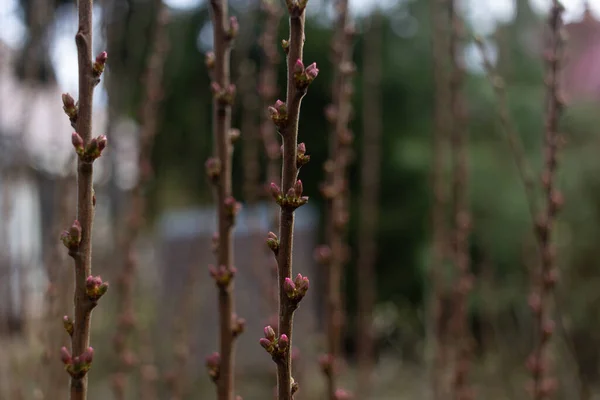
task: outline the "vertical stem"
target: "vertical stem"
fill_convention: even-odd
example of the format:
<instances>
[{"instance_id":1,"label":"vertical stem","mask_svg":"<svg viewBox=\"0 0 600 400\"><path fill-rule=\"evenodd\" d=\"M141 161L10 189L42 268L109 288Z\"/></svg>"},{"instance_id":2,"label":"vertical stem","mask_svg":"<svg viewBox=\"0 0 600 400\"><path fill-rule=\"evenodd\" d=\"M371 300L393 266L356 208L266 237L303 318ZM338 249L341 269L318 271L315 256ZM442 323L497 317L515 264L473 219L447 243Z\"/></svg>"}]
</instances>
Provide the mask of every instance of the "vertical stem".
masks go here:
<instances>
[{"instance_id":1,"label":"vertical stem","mask_svg":"<svg viewBox=\"0 0 600 400\"><path fill-rule=\"evenodd\" d=\"M353 33L349 21L347 0L338 0L336 4L337 17L335 34L332 46L333 61L335 72L332 93L334 115L330 120L333 126L333 131L330 140L330 158L327 166L329 191L328 202L328 239L331 252L327 281L327 289L328 325L327 329L328 351L334 363L339 363L341 355L342 333L344 318L342 293L343 271L347 258L346 229L348 218L348 193L347 170L351 153L352 134L349 129L349 124L351 112L351 99L352 87L351 76L353 72L351 40ZM334 368L330 373L326 373L329 399L334 399L336 388Z\"/></svg>"},{"instance_id":2,"label":"vertical stem","mask_svg":"<svg viewBox=\"0 0 600 400\"><path fill-rule=\"evenodd\" d=\"M452 118L451 148L453 156L452 179L454 203L454 230L453 234L454 256L454 261L458 275L455 290L456 302L453 320L457 346L457 351L454 369L454 398L458 400L470 398L470 391L468 383L468 374L470 367L470 336L468 322L468 295L471 285L469 245L470 219L468 193L468 161L467 118L464 100L461 91L465 73L461 63L459 53L464 27L463 23L458 13L455 0L450 0L448 4L451 24L450 43L451 76L450 87L450 99Z\"/></svg>"},{"instance_id":3,"label":"vertical stem","mask_svg":"<svg viewBox=\"0 0 600 400\"><path fill-rule=\"evenodd\" d=\"M232 271L233 265L233 224L228 212L226 201L232 195L232 145L229 137L231 126L231 102L224 101L215 95L213 101L213 134L216 156L220 163L220 172L216 190L217 194L218 224L219 243L217 253L217 260L219 267L223 267L228 271ZM234 338L232 332L232 320L234 304L233 293L233 284L231 280L227 285L218 285L219 332L220 364L217 385L218 400L232 400L234 388ZM230 64L231 38L228 32L231 28L228 13L228 0L210 0L214 40L214 57L213 82L222 90L228 90L230 86Z\"/></svg>"},{"instance_id":4,"label":"vertical stem","mask_svg":"<svg viewBox=\"0 0 600 400\"><path fill-rule=\"evenodd\" d=\"M530 366L532 370L533 385L532 398L538 400L548 398L554 390L554 381L543 375L549 368L548 361L546 355L554 326L551 304L552 291L556 282L557 274L555 265L556 255L555 249L552 243L552 233L557 214L563 202L562 194L557 190L555 182L556 178L558 161L558 152L562 138L558 131L559 120L564 104L559 93L559 77L563 54L563 26L562 13L564 9L559 1L553 0L548 21L549 32L548 49L546 53L546 105L544 147L545 164L541 182L544 190L545 209L537 221L537 232L541 250L541 265L538 285L539 307L533 307L537 332L537 338Z\"/></svg>"},{"instance_id":5,"label":"vertical stem","mask_svg":"<svg viewBox=\"0 0 600 400\"><path fill-rule=\"evenodd\" d=\"M83 354L89 346L90 336L91 313L95 305L86 294L86 279L91 273L92 249L92 230L94 213L93 198L93 167L91 162L84 161L80 158L78 162L77 189L78 193L77 218L81 226L81 240L76 250L69 252L75 262L74 330L72 336L72 347L71 352L74 357ZM93 75L92 60L92 22L93 0L78 0L79 26L78 31L75 37L78 55L79 93L78 113L76 126L77 132L83 140L84 148L92 140L92 114L93 92L96 81ZM87 374L81 378L71 377L70 394L70 400L85 400L87 396Z\"/></svg>"},{"instance_id":6,"label":"vertical stem","mask_svg":"<svg viewBox=\"0 0 600 400\"><path fill-rule=\"evenodd\" d=\"M140 111L141 124L139 136L138 174L138 180L130 193L130 205L125 234L121 239L120 247L124 260L119 279L118 303L120 303L121 313L118 320L114 340L115 350L119 359L119 364L114 376L113 387L116 399L125 400L127 387L127 374L130 369L130 361L132 352L128 347L132 334L135 329L134 285L138 266L138 257L136 253L136 243L142 227L146 206L144 195L144 188L152 177L151 164L151 157L153 142L156 133L160 106L163 71L167 49L167 35L165 31L168 20L167 10L161 0L156 0L156 19L151 49L149 55L145 77L145 86L146 92Z\"/></svg>"},{"instance_id":7,"label":"vertical stem","mask_svg":"<svg viewBox=\"0 0 600 400\"><path fill-rule=\"evenodd\" d=\"M383 51L382 46L382 15L378 13L371 17L371 26L364 39L363 96L363 153L361 163L361 204L357 267L358 327L357 355L358 359L358 387L357 394L359 399L366 399L370 393L371 378L374 362L374 341L372 329L372 318L374 310L376 287L377 231L379 216L378 208L379 202L381 159L382 114L381 84Z\"/></svg>"}]
</instances>

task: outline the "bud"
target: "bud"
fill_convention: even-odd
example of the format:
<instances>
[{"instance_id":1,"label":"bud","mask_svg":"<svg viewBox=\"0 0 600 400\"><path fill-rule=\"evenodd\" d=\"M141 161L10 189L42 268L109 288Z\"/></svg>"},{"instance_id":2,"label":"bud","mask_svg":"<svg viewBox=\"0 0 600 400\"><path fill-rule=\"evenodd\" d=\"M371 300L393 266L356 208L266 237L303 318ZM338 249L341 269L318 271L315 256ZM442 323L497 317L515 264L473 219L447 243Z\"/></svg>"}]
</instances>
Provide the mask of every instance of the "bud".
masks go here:
<instances>
[{"instance_id":1,"label":"bud","mask_svg":"<svg viewBox=\"0 0 600 400\"><path fill-rule=\"evenodd\" d=\"M88 347L81 355L79 358L81 363L86 364L88 365L92 363L93 359L94 351L92 347Z\"/></svg>"},{"instance_id":2,"label":"bud","mask_svg":"<svg viewBox=\"0 0 600 400\"><path fill-rule=\"evenodd\" d=\"M314 62L307 67L306 68L305 73L308 78L309 82L309 83L316 78L319 72L319 71L316 64Z\"/></svg>"},{"instance_id":3,"label":"bud","mask_svg":"<svg viewBox=\"0 0 600 400\"><path fill-rule=\"evenodd\" d=\"M294 283L290 278L286 277L284 281L284 291L287 295L289 298L293 298L296 288Z\"/></svg>"},{"instance_id":4,"label":"bud","mask_svg":"<svg viewBox=\"0 0 600 400\"><path fill-rule=\"evenodd\" d=\"M73 335L74 329L74 324L72 320L66 315L63 318L63 325L66 332L71 336Z\"/></svg>"},{"instance_id":5,"label":"bud","mask_svg":"<svg viewBox=\"0 0 600 400\"><path fill-rule=\"evenodd\" d=\"M278 342L278 346L279 350L284 351L289 347L289 340L287 335L286 334L282 334L279 339Z\"/></svg>"},{"instance_id":6,"label":"bud","mask_svg":"<svg viewBox=\"0 0 600 400\"><path fill-rule=\"evenodd\" d=\"M101 135L97 138L98 144L98 148L100 152L100 153L106 148L107 142L107 136L105 135Z\"/></svg>"},{"instance_id":7,"label":"bud","mask_svg":"<svg viewBox=\"0 0 600 400\"><path fill-rule=\"evenodd\" d=\"M281 42L282 47L285 53L288 54L289 50L289 41L284 39Z\"/></svg>"},{"instance_id":8,"label":"bud","mask_svg":"<svg viewBox=\"0 0 600 400\"><path fill-rule=\"evenodd\" d=\"M75 107L75 102L72 96L68 93L63 93L62 96L63 105L66 112L66 109L70 109Z\"/></svg>"},{"instance_id":9,"label":"bud","mask_svg":"<svg viewBox=\"0 0 600 400\"><path fill-rule=\"evenodd\" d=\"M304 66L301 60L299 59L297 59L294 65L293 70L294 74L296 75L300 75L305 71Z\"/></svg>"},{"instance_id":10,"label":"bud","mask_svg":"<svg viewBox=\"0 0 600 400\"><path fill-rule=\"evenodd\" d=\"M243 318L238 317L235 313L232 316L232 335L234 338L240 336L238 335L242 334L245 328L246 320Z\"/></svg>"},{"instance_id":11,"label":"bud","mask_svg":"<svg viewBox=\"0 0 600 400\"><path fill-rule=\"evenodd\" d=\"M212 380L215 381L218 379L220 372L220 366L221 360L219 352L215 352L207 357L205 361L205 365L208 373Z\"/></svg>"},{"instance_id":12,"label":"bud","mask_svg":"<svg viewBox=\"0 0 600 400\"><path fill-rule=\"evenodd\" d=\"M69 230L63 231L60 238L64 245L70 250L76 250L81 242L82 230L81 226L78 220L75 220Z\"/></svg>"},{"instance_id":13,"label":"bud","mask_svg":"<svg viewBox=\"0 0 600 400\"><path fill-rule=\"evenodd\" d=\"M68 365L72 363L72 358L70 353L67 349L67 348L63 346L60 351L60 357L62 362L66 365Z\"/></svg>"},{"instance_id":14,"label":"bud","mask_svg":"<svg viewBox=\"0 0 600 400\"><path fill-rule=\"evenodd\" d=\"M224 200L224 205L226 213L228 217L233 218L238 214L241 208L241 203L237 202L234 197L230 196Z\"/></svg>"},{"instance_id":15,"label":"bud","mask_svg":"<svg viewBox=\"0 0 600 400\"><path fill-rule=\"evenodd\" d=\"M75 148L77 154L81 155L83 153L83 149L84 143L82 138L77 132L73 132L71 138L73 147Z\"/></svg>"},{"instance_id":16,"label":"bud","mask_svg":"<svg viewBox=\"0 0 600 400\"><path fill-rule=\"evenodd\" d=\"M273 182L270 185L270 192L273 197L276 201L280 201L282 195L281 190L279 186Z\"/></svg>"},{"instance_id":17,"label":"bud","mask_svg":"<svg viewBox=\"0 0 600 400\"><path fill-rule=\"evenodd\" d=\"M230 141L232 144L236 142L240 138L241 134L241 132L239 129L233 128L229 130L229 137Z\"/></svg>"},{"instance_id":18,"label":"bud","mask_svg":"<svg viewBox=\"0 0 600 400\"><path fill-rule=\"evenodd\" d=\"M106 51L104 51L97 55L94 63L93 64L93 74L95 78L99 78L104 71L106 62L107 60L107 55Z\"/></svg>"},{"instance_id":19,"label":"bud","mask_svg":"<svg viewBox=\"0 0 600 400\"><path fill-rule=\"evenodd\" d=\"M276 254L278 253L279 247L279 241L277 237L274 232L269 232L268 235L266 242L268 247Z\"/></svg>"},{"instance_id":20,"label":"bud","mask_svg":"<svg viewBox=\"0 0 600 400\"><path fill-rule=\"evenodd\" d=\"M302 298L307 293L309 286L309 279L306 277L304 277L300 274L298 274L294 282L299 298Z\"/></svg>"},{"instance_id":21,"label":"bud","mask_svg":"<svg viewBox=\"0 0 600 400\"><path fill-rule=\"evenodd\" d=\"M215 56L214 52L207 52L205 55L205 64L208 69L213 69L215 65Z\"/></svg>"},{"instance_id":22,"label":"bud","mask_svg":"<svg viewBox=\"0 0 600 400\"><path fill-rule=\"evenodd\" d=\"M239 23L236 16L231 16L229 21L230 23L228 34L228 39L230 40L234 38L238 35L239 29Z\"/></svg>"},{"instance_id":23,"label":"bud","mask_svg":"<svg viewBox=\"0 0 600 400\"><path fill-rule=\"evenodd\" d=\"M221 168L221 163L219 159L214 157L210 157L205 163L205 167L206 173L209 179L214 183L218 182L219 178L220 178Z\"/></svg>"},{"instance_id":24,"label":"bud","mask_svg":"<svg viewBox=\"0 0 600 400\"><path fill-rule=\"evenodd\" d=\"M220 287L227 287L231 281L234 277L237 270L235 267L228 268L224 265L220 265L218 268L213 265L209 265L209 270L210 274L215 280L216 284Z\"/></svg>"},{"instance_id":25,"label":"bud","mask_svg":"<svg viewBox=\"0 0 600 400\"><path fill-rule=\"evenodd\" d=\"M303 143L299 143L297 147L297 153L300 155L305 155L306 151L306 147L305 143L301 142Z\"/></svg>"},{"instance_id":26,"label":"bud","mask_svg":"<svg viewBox=\"0 0 600 400\"><path fill-rule=\"evenodd\" d=\"M266 350L270 353L272 352L272 341L266 338L260 338L259 340L259 344Z\"/></svg>"},{"instance_id":27,"label":"bud","mask_svg":"<svg viewBox=\"0 0 600 400\"><path fill-rule=\"evenodd\" d=\"M269 339L267 340L272 341L275 339L276 335L274 329L272 328L273 327L269 325L264 328L264 338Z\"/></svg>"},{"instance_id":28,"label":"bud","mask_svg":"<svg viewBox=\"0 0 600 400\"><path fill-rule=\"evenodd\" d=\"M103 282L100 276L94 277L91 275L86 278L86 293L89 299L94 302L98 301L108 290L108 282Z\"/></svg>"},{"instance_id":29,"label":"bud","mask_svg":"<svg viewBox=\"0 0 600 400\"><path fill-rule=\"evenodd\" d=\"M294 192L296 196L297 197L301 197L303 192L303 185L301 180L297 180L294 186Z\"/></svg>"}]
</instances>

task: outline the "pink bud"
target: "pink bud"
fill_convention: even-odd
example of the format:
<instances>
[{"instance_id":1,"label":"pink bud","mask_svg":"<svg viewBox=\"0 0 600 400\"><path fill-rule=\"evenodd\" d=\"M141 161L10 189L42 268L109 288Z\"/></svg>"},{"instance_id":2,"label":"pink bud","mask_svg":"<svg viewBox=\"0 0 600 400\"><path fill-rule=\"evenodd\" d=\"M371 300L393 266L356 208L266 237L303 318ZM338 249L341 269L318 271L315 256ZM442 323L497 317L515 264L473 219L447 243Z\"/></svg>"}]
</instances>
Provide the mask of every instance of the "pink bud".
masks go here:
<instances>
[{"instance_id":1,"label":"pink bud","mask_svg":"<svg viewBox=\"0 0 600 400\"><path fill-rule=\"evenodd\" d=\"M76 132L73 132L72 135L72 144L76 150L82 149L84 144L82 137Z\"/></svg>"},{"instance_id":2,"label":"pink bud","mask_svg":"<svg viewBox=\"0 0 600 400\"><path fill-rule=\"evenodd\" d=\"M272 326L269 325L264 328L264 337L269 340L272 341L274 340L276 335L274 329L273 330Z\"/></svg>"},{"instance_id":3,"label":"pink bud","mask_svg":"<svg viewBox=\"0 0 600 400\"><path fill-rule=\"evenodd\" d=\"M282 334L279 339L278 342L278 346L280 350L284 350L288 348L289 344L289 340L287 335L286 334Z\"/></svg>"},{"instance_id":4,"label":"pink bud","mask_svg":"<svg viewBox=\"0 0 600 400\"><path fill-rule=\"evenodd\" d=\"M282 101L278 99L275 103L274 106L279 113L287 113L287 104Z\"/></svg>"},{"instance_id":5,"label":"pink bud","mask_svg":"<svg viewBox=\"0 0 600 400\"><path fill-rule=\"evenodd\" d=\"M301 60L299 59L295 62L294 67L293 71L294 73L295 74L302 74L304 71L304 66Z\"/></svg>"},{"instance_id":6,"label":"pink bud","mask_svg":"<svg viewBox=\"0 0 600 400\"><path fill-rule=\"evenodd\" d=\"M92 347L88 347L80 357L80 361L85 364L91 364L91 363L93 360L94 351Z\"/></svg>"},{"instance_id":7,"label":"pink bud","mask_svg":"<svg viewBox=\"0 0 600 400\"><path fill-rule=\"evenodd\" d=\"M291 279L286 277L284 281L284 290L288 296L293 295L296 288L295 285Z\"/></svg>"},{"instance_id":8,"label":"pink bud","mask_svg":"<svg viewBox=\"0 0 600 400\"><path fill-rule=\"evenodd\" d=\"M239 31L239 23L236 16L231 16L230 19L230 27L229 34L231 38L236 37Z\"/></svg>"},{"instance_id":9,"label":"pink bud","mask_svg":"<svg viewBox=\"0 0 600 400\"><path fill-rule=\"evenodd\" d=\"M259 340L259 344L268 351L271 346L272 346L272 341L266 338L260 338Z\"/></svg>"},{"instance_id":10,"label":"pink bud","mask_svg":"<svg viewBox=\"0 0 600 400\"><path fill-rule=\"evenodd\" d=\"M86 278L86 287L89 288L94 288L95 284L95 280L93 276L91 275Z\"/></svg>"},{"instance_id":11,"label":"pink bud","mask_svg":"<svg viewBox=\"0 0 600 400\"><path fill-rule=\"evenodd\" d=\"M295 185L294 186L294 190L295 194L297 197L301 197L303 192L303 185L301 180L297 180Z\"/></svg>"},{"instance_id":12,"label":"pink bud","mask_svg":"<svg viewBox=\"0 0 600 400\"><path fill-rule=\"evenodd\" d=\"M63 106L68 109L73 108L75 107L75 103L73 97L68 93L63 93L62 96Z\"/></svg>"},{"instance_id":13,"label":"pink bud","mask_svg":"<svg viewBox=\"0 0 600 400\"><path fill-rule=\"evenodd\" d=\"M95 62L102 64L106 63L107 59L107 52L105 51L102 52L97 55Z\"/></svg>"},{"instance_id":14,"label":"pink bud","mask_svg":"<svg viewBox=\"0 0 600 400\"><path fill-rule=\"evenodd\" d=\"M81 240L82 230L82 228L78 220L75 220L69 230L69 234L72 240L78 244Z\"/></svg>"},{"instance_id":15,"label":"pink bud","mask_svg":"<svg viewBox=\"0 0 600 400\"><path fill-rule=\"evenodd\" d=\"M270 191L272 196L276 199L278 199L281 195L281 190L278 185L276 185L273 181L270 185Z\"/></svg>"},{"instance_id":16,"label":"pink bud","mask_svg":"<svg viewBox=\"0 0 600 400\"><path fill-rule=\"evenodd\" d=\"M319 72L318 67L317 69L316 63L312 63L306 68L305 72L311 81L312 80L316 78Z\"/></svg>"},{"instance_id":17,"label":"pink bud","mask_svg":"<svg viewBox=\"0 0 600 400\"><path fill-rule=\"evenodd\" d=\"M97 138L98 144L98 148L100 151L100 152L106 147L107 143L107 139L106 135L102 135Z\"/></svg>"},{"instance_id":18,"label":"pink bud","mask_svg":"<svg viewBox=\"0 0 600 400\"><path fill-rule=\"evenodd\" d=\"M269 106L267 110L268 110L269 114L270 117L272 118L276 117L279 113L278 113L277 109L272 106Z\"/></svg>"},{"instance_id":19,"label":"pink bud","mask_svg":"<svg viewBox=\"0 0 600 400\"><path fill-rule=\"evenodd\" d=\"M218 367L220 364L221 359L220 358L220 354L217 352L215 352L208 356L207 357L205 362L207 367L212 368Z\"/></svg>"},{"instance_id":20,"label":"pink bud","mask_svg":"<svg viewBox=\"0 0 600 400\"><path fill-rule=\"evenodd\" d=\"M62 362L66 365L68 365L72 363L72 360L70 352L68 351L66 347L63 346L60 351L60 357Z\"/></svg>"},{"instance_id":21,"label":"pink bud","mask_svg":"<svg viewBox=\"0 0 600 400\"><path fill-rule=\"evenodd\" d=\"M299 143L297 147L297 153L300 155L304 155L306 152L306 147L305 143L301 142L303 143Z\"/></svg>"}]
</instances>

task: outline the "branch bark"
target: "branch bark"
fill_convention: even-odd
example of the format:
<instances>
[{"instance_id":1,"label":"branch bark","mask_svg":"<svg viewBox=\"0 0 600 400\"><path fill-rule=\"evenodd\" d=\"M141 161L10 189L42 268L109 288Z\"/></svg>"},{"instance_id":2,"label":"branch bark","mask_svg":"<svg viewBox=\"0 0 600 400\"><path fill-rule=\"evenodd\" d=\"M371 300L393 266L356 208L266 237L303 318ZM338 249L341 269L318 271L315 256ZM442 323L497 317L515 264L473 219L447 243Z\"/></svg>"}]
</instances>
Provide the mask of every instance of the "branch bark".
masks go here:
<instances>
[{"instance_id":1,"label":"branch bark","mask_svg":"<svg viewBox=\"0 0 600 400\"><path fill-rule=\"evenodd\" d=\"M212 159L214 166L218 166L217 173L213 174L218 212L218 240L217 257L218 267L210 269L218 288L219 328L219 337L220 359L217 376L214 377L217 387L218 400L232 400L234 391L234 316L233 278L235 271L233 264L233 227L239 206L232 197L232 157L233 149L231 141L231 112L235 94L235 86L230 83L230 55L232 42L238 31L237 19L228 16L228 0L211 0L210 5L214 39L214 54L207 58L207 64L212 71L213 109L213 134L216 158Z\"/></svg>"}]
</instances>

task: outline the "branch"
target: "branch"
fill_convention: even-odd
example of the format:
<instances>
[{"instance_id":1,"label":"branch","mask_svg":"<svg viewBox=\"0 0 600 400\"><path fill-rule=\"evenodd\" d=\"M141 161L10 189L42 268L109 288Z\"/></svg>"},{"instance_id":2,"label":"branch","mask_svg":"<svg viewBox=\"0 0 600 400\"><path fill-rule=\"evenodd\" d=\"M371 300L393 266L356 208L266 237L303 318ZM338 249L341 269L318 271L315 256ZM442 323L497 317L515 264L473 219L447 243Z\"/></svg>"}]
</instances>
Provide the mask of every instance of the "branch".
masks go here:
<instances>
[{"instance_id":1,"label":"branch","mask_svg":"<svg viewBox=\"0 0 600 400\"><path fill-rule=\"evenodd\" d=\"M305 11L307 0L287 0L290 31L289 40L281 41L287 56L287 94L285 103L278 99L273 106L268 108L271 118L283 139L283 161L281 187L271 182L271 193L280 208L280 221L279 238L271 232L267 242L276 255L278 264L279 314L277 338L274 329L270 326L265 327L265 337L261 339L260 343L272 357L277 366L277 386L278 400L291 400L298 389L298 383L293 381L291 352L292 342L293 315L309 286L309 280L300 274L292 281L292 260L294 215L295 209L307 203L309 197L303 196L303 184L298 178L299 169L303 164L306 147L297 143L300 108L308 87L319 73L315 63L305 68L302 61L304 38Z\"/></svg>"},{"instance_id":2,"label":"branch","mask_svg":"<svg viewBox=\"0 0 600 400\"><path fill-rule=\"evenodd\" d=\"M228 18L228 0L210 0L214 38L214 53L207 54L207 66L211 71L213 80L211 86L213 93L213 133L215 157L207 161L207 172L215 187L218 212L217 267L211 267L210 271L217 285L218 291L219 325L219 364L217 372L214 377L209 367L209 373L216 384L218 400L232 400L234 391L234 339L241 331L235 333L233 287L233 279L236 271L233 265L233 229L235 218L240 206L232 196L232 146L231 111L235 96L236 88L230 81L230 54L232 42L239 30L238 20L234 17Z\"/></svg>"},{"instance_id":3,"label":"branch","mask_svg":"<svg viewBox=\"0 0 600 400\"><path fill-rule=\"evenodd\" d=\"M552 318L551 302L552 292L557 280L556 261L556 252L552 242L552 233L558 212L564 202L562 194L555 188L555 184L558 161L558 150L561 144L562 138L558 131L559 118L565 105L559 93L559 76L562 63L564 46L562 13L565 9L559 1L554 0L548 20L550 31L548 49L545 55L546 61L546 106L544 148L545 162L541 183L544 189L545 209L536 221L537 235L541 251L541 267L538 284L538 290L533 292L530 299L530 306L534 312L537 335L536 344L532 354L528 360L528 366L532 373L532 399L539 400L547 398L556 390L557 380L544 375L548 368L548 361L546 355L550 339L553 333L555 324Z\"/></svg>"},{"instance_id":4,"label":"branch","mask_svg":"<svg viewBox=\"0 0 600 400\"><path fill-rule=\"evenodd\" d=\"M325 166L327 181L322 187L322 192L328 203L328 215L327 230L330 252L327 282L327 322L328 354L323 359L329 358L332 365L324 364L323 371L327 380L328 398L332 400L336 399L337 384L335 377L335 364L340 363L344 315L342 294L343 270L348 257L348 247L346 243L347 225L349 217L348 170L352 154L353 135L349 128L352 109L351 98L353 91L351 78L356 69L352 61L352 40L355 30L349 21L348 0L339 0L336 4L337 17L336 28L332 48L332 58L335 70L332 94L333 103L326 110L326 115L333 128L330 140L330 157Z\"/></svg>"},{"instance_id":5,"label":"branch","mask_svg":"<svg viewBox=\"0 0 600 400\"><path fill-rule=\"evenodd\" d=\"M118 319L116 332L113 341L116 353L120 362L116 372L113 377L113 388L116 399L125 400L128 374L135 359L134 353L127 347L135 327L135 313L133 301L135 279L138 266L138 256L136 252L136 242L140 234L146 209L144 190L148 182L152 179L151 158L153 142L156 134L160 106L163 72L168 44L168 37L165 31L168 23L168 13L161 0L157 0L156 19L154 36L147 64L147 70L145 76L145 86L146 92L140 112L141 122L139 137L139 145L138 166L139 176L136 184L130 193L130 203L129 216L120 247L125 258L118 284L117 301L120 305L121 313Z\"/></svg>"},{"instance_id":6,"label":"branch","mask_svg":"<svg viewBox=\"0 0 600 400\"><path fill-rule=\"evenodd\" d=\"M101 154L108 142L105 135L92 139L92 108L94 87L99 83L101 74L104 70L107 58L106 52L100 53L92 64L92 0L80 0L78 4L79 20L79 28L75 37L78 55L79 79L79 101L76 105L69 94L63 94L64 109L71 121L76 124L77 132L72 134L72 143L79 157L77 178L78 200L77 218L69 229L61 235L62 242L69 250L69 254L75 261L74 321L66 315L63 320L65 328L71 338L71 353L64 346L61 350L61 359L71 377L70 400L85 400L87 396L87 375L93 359L93 349L89 346L90 336L91 314L101 296L108 290L108 284L99 277L92 276L92 232L95 202L93 191L93 163Z\"/></svg>"}]
</instances>

